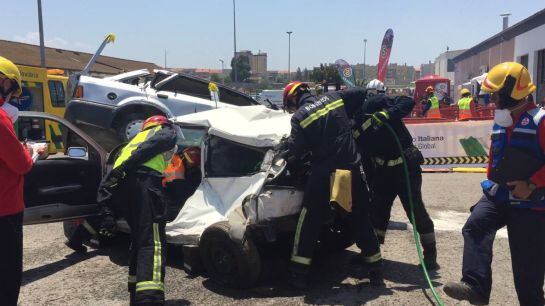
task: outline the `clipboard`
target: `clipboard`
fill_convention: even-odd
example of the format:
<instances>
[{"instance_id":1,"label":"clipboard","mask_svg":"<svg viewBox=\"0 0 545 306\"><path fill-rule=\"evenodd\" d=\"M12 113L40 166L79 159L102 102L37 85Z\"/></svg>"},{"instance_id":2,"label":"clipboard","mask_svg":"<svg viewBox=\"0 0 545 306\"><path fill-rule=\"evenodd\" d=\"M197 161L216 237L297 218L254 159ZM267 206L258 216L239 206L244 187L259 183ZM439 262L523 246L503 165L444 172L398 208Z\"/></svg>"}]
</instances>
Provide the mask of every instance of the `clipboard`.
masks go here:
<instances>
[{"instance_id":1,"label":"clipboard","mask_svg":"<svg viewBox=\"0 0 545 306\"><path fill-rule=\"evenodd\" d=\"M522 180L527 180L545 164L544 162L532 155L519 149L508 146L505 150L503 157L495 168L491 170L489 176L490 180L503 186L507 186L507 182Z\"/></svg>"}]
</instances>

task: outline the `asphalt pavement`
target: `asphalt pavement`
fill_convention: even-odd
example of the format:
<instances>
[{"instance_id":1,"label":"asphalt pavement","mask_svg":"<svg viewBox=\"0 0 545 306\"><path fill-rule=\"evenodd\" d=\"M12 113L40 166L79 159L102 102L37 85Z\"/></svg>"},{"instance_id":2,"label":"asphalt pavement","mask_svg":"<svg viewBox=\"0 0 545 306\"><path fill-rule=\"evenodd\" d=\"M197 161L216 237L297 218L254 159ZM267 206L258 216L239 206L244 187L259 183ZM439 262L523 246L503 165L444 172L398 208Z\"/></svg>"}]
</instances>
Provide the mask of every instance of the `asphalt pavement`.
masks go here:
<instances>
[{"instance_id":1,"label":"asphalt pavement","mask_svg":"<svg viewBox=\"0 0 545 306\"><path fill-rule=\"evenodd\" d=\"M293 290L285 287L287 254L268 250L264 266L265 273L258 287L250 290L236 290L222 287L202 275L190 275L183 270L181 257L172 249L169 256L165 282L167 305L291 305L310 304L323 305L339 304L346 305L433 305L431 292L427 287L419 267L410 225L400 204L396 202L385 244L382 249L385 260L385 287L371 287L360 271L349 264L349 257L359 251L355 245L341 253L319 256L314 263L311 289L304 291ZM20 305L128 305L128 294L126 290L128 241L121 237L115 246L102 249L92 249L84 256L73 254L64 244L62 223L26 226L24 230L24 269L20 300ZM433 281L446 305L469 305L449 299L442 291L442 287L446 282L459 279L461 275L463 241L460 230L469 214L469 208L481 197L479 182L484 178L484 174L434 173L424 175L424 200L436 225L439 254L437 258L442 268L436 273L432 273ZM494 281L491 305L518 305L511 272L510 256L505 231L499 231L494 247L493 276Z\"/></svg>"}]
</instances>

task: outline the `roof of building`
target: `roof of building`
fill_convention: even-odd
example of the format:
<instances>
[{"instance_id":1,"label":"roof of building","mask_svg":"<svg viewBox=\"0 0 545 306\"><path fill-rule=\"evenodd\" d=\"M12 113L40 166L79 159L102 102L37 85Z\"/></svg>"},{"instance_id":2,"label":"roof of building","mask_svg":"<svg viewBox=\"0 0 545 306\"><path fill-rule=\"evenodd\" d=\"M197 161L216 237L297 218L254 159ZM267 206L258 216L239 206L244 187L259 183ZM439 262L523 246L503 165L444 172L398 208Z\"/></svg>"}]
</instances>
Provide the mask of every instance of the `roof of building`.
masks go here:
<instances>
[{"instance_id":1,"label":"roof of building","mask_svg":"<svg viewBox=\"0 0 545 306\"><path fill-rule=\"evenodd\" d=\"M502 42L502 41L509 40L519 35L529 31L544 24L545 24L545 9L544 9L509 27L495 35L466 50L466 51L455 57L453 59L454 62L458 62L462 60L477 54L494 46Z\"/></svg>"},{"instance_id":2,"label":"roof of building","mask_svg":"<svg viewBox=\"0 0 545 306\"><path fill-rule=\"evenodd\" d=\"M77 71L82 70L89 61L93 54L83 52L47 47L45 48L46 64L47 68L54 68ZM4 40L0 40L0 55L9 59L16 64L30 66L40 67L40 49L38 45L29 44ZM140 69L156 69L160 67L153 63L147 62L124 59L106 56L100 56L91 68L91 73L104 74L108 74L112 75Z\"/></svg>"}]
</instances>

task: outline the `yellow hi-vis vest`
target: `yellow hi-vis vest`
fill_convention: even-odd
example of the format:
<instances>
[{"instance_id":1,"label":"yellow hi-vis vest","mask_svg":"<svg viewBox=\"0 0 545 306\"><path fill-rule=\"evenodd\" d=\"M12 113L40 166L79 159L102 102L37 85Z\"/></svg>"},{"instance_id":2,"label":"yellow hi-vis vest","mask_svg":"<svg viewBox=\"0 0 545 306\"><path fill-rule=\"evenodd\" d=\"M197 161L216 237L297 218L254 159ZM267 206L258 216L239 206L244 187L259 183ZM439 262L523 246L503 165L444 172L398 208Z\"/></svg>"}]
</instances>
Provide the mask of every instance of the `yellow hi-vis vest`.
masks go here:
<instances>
[{"instance_id":1,"label":"yellow hi-vis vest","mask_svg":"<svg viewBox=\"0 0 545 306\"><path fill-rule=\"evenodd\" d=\"M142 143L146 141L158 132L162 127L157 125L156 127L143 131L136 135L122 150L120 156L116 160L113 168L117 168L130 158L133 151ZM158 154L149 160L142 164L142 165L161 173L166 169L169 161L165 159L164 154Z\"/></svg>"},{"instance_id":2,"label":"yellow hi-vis vest","mask_svg":"<svg viewBox=\"0 0 545 306\"><path fill-rule=\"evenodd\" d=\"M465 97L461 99L457 103L459 110L458 120L464 120L472 118L471 107L471 105L472 97Z\"/></svg>"},{"instance_id":3,"label":"yellow hi-vis vest","mask_svg":"<svg viewBox=\"0 0 545 306\"><path fill-rule=\"evenodd\" d=\"M434 94L433 96L429 98L429 100L431 103L430 109L439 109L439 102L436 96Z\"/></svg>"}]
</instances>

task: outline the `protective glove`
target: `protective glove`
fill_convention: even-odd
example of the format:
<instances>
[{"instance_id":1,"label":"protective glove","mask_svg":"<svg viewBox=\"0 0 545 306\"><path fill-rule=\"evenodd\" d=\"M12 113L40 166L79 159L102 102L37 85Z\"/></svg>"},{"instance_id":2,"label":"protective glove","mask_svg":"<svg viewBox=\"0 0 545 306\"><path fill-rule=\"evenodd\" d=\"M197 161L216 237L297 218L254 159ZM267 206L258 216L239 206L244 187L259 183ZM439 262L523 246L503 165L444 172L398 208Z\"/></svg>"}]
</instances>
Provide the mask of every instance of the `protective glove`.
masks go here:
<instances>
[{"instance_id":1,"label":"protective glove","mask_svg":"<svg viewBox=\"0 0 545 306\"><path fill-rule=\"evenodd\" d=\"M108 188L112 188L118 185L121 180L123 180L126 175L125 171L120 167L111 170L104 179L101 185L103 187Z\"/></svg>"},{"instance_id":2,"label":"protective glove","mask_svg":"<svg viewBox=\"0 0 545 306\"><path fill-rule=\"evenodd\" d=\"M377 130L383 126L383 124L389 120L389 114L385 111L381 111L379 112L375 112L372 116L372 125L375 130Z\"/></svg>"},{"instance_id":3,"label":"protective glove","mask_svg":"<svg viewBox=\"0 0 545 306\"><path fill-rule=\"evenodd\" d=\"M102 236L110 238L114 236L116 228L116 224L115 219L112 215L105 215L102 219L100 226L99 233Z\"/></svg>"}]
</instances>

